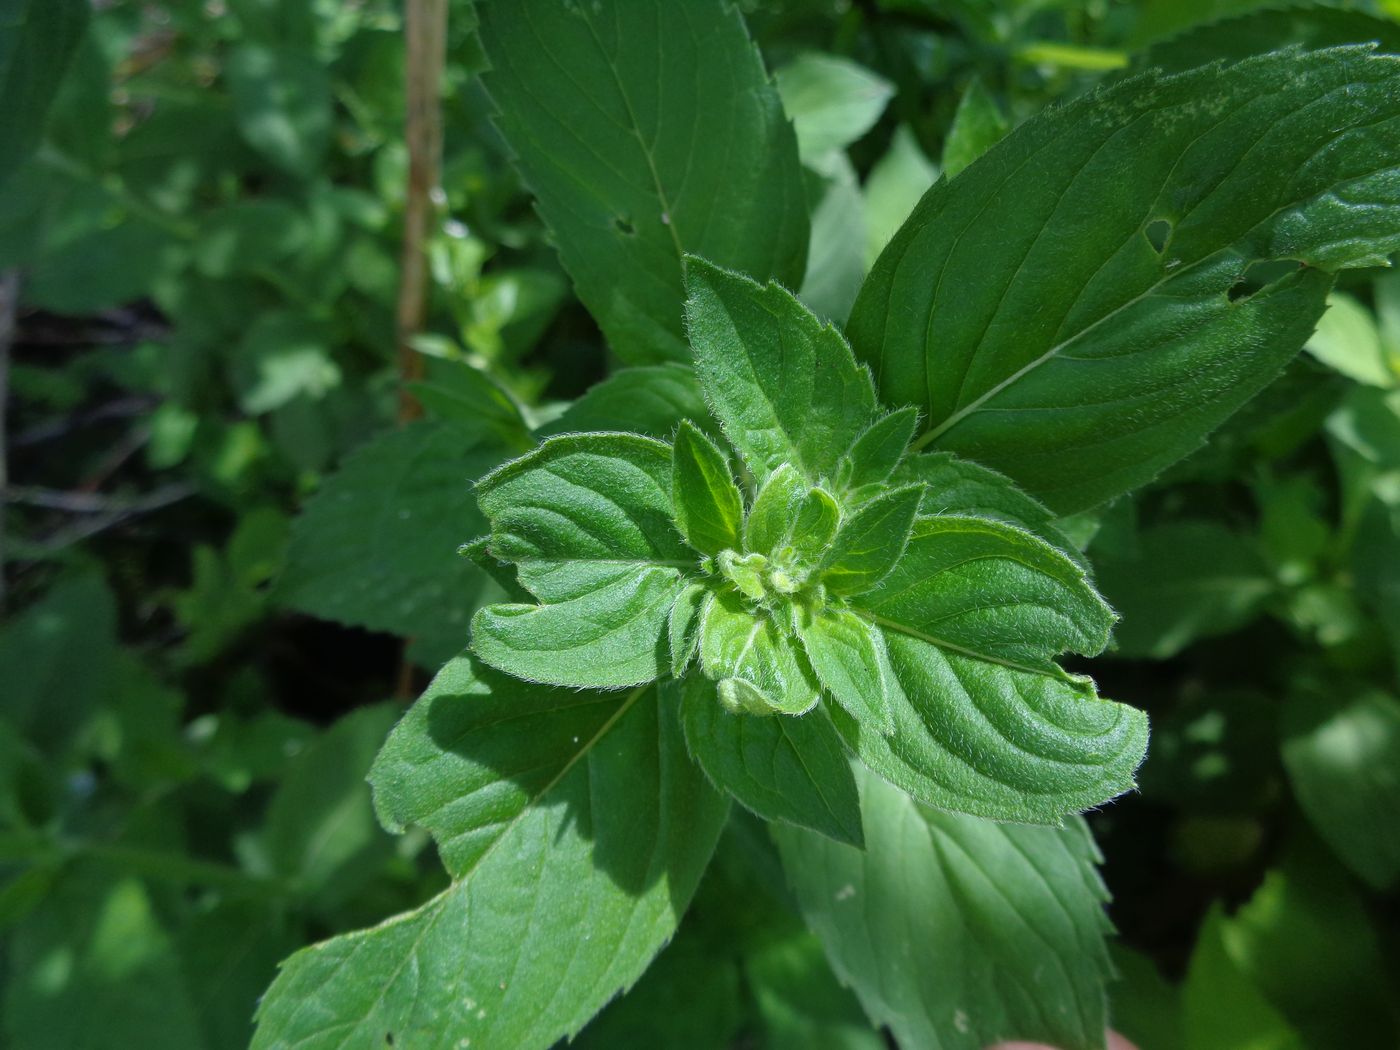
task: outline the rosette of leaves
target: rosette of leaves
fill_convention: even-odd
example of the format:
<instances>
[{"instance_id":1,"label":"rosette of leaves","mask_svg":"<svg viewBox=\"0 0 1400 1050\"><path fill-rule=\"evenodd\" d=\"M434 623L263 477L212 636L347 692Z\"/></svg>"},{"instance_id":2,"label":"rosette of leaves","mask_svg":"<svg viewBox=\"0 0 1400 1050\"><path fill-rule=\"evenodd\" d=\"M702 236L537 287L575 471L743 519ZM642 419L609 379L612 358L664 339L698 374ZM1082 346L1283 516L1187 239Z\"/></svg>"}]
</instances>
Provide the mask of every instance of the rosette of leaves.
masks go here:
<instances>
[{"instance_id":1,"label":"rosette of leaves","mask_svg":"<svg viewBox=\"0 0 1400 1050\"><path fill-rule=\"evenodd\" d=\"M999 474L943 454L909 454L919 412L879 405L873 379L836 329L821 322L789 293L691 258L687 268L687 320L698 376L712 418L682 421L670 442L625 432L558 435L480 480L476 494L492 528L476 553L510 569L525 601L484 607L472 624L475 655L502 672L539 684L619 690L670 677L684 680L682 719L689 750L717 785L759 814L857 843L863 839L850 752L878 774L932 806L1005 820L1050 824L1129 789L1146 746L1147 721L1140 711L1099 697L1090 681L1055 664L1062 652L1092 656L1105 649L1115 617L1045 509Z\"/></svg>"}]
</instances>

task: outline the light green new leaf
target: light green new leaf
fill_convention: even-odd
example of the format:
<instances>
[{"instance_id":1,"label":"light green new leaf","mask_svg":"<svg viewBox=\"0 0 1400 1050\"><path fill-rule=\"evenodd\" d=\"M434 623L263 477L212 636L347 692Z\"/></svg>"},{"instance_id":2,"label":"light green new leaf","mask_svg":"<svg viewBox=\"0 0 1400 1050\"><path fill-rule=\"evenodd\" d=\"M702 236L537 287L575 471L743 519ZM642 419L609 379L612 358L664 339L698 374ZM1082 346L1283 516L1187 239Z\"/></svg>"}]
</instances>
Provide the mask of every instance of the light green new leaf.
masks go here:
<instances>
[{"instance_id":1,"label":"light green new leaf","mask_svg":"<svg viewBox=\"0 0 1400 1050\"><path fill-rule=\"evenodd\" d=\"M740 534L743 523L743 503L725 454L689 421L682 421L674 439L672 478L672 497L676 526L691 547L704 554L717 555L724 550L738 550L742 544Z\"/></svg>"},{"instance_id":2,"label":"light green new leaf","mask_svg":"<svg viewBox=\"0 0 1400 1050\"><path fill-rule=\"evenodd\" d=\"M477 605L483 576L456 551L462 542L485 527L471 490L471 482L500 463L507 451L493 441L473 442L455 425L424 422L376 437L351 454L310 500L293 523L285 567L274 585L274 601L307 614L429 642L430 655L446 659L466 645L470 616Z\"/></svg>"},{"instance_id":3,"label":"light green new leaf","mask_svg":"<svg viewBox=\"0 0 1400 1050\"><path fill-rule=\"evenodd\" d=\"M716 785L763 818L809 828L843 842L859 846L863 843L858 796L849 758L839 735L820 708L797 718L761 717L727 711L717 697L715 684L700 676L692 676L685 685L682 716L689 751Z\"/></svg>"},{"instance_id":4,"label":"light green new leaf","mask_svg":"<svg viewBox=\"0 0 1400 1050\"><path fill-rule=\"evenodd\" d=\"M926 195L874 268L851 314L848 332L859 356L873 366L889 402L913 402L927 412L926 430L914 446L950 451L1004 472L1060 514L1086 509L1143 483L1185 454L1274 377L1312 332L1337 269L1381 264L1400 242L1400 60L1355 47L1308 53L1279 53L1176 75L1143 74L1032 118L979 159L977 175L945 182ZM1286 260L1305 264L1250 294L1251 263Z\"/></svg>"},{"instance_id":5,"label":"light green new leaf","mask_svg":"<svg viewBox=\"0 0 1400 1050\"><path fill-rule=\"evenodd\" d=\"M1373 691L1342 705L1322 696L1297 696L1284 707L1282 756L1298 801L1319 834L1348 866L1380 891L1400 881L1400 700Z\"/></svg>"},{"instance_id":6,"label":"light green new leaf","mask_svg":"<svg viewBox=\"0 0 1400 1050\"><path fill-rule=\"evenodd\" d=\"M920 198L934 183L938 174L937 169L924 154L912 129L902 123L895 131L888 151L871 170L864 185L866 228L866 260L868 266L872 265L910 214Z\"/></svg>"},{"instance_id":7,"label":"light green new leaf","mask_svg":"<svg viewBox=\"0 0 1400 1050\"><path fill-rule=\"evenodd\" d=\"M838 532L841 519L841 510L834 496L826 490L818 487L810 489L796 501L791 530L786 538L797 555L808 562L815 562L830 545Z\"/></svg>"},{"instance_id":8,"label":"light green new leaf","mask_svg":"<svg viewBox=\"0 0 1400 1050\"><path fill-rule=\"evenodd\" d=\"M671 675L679 679L699 650L700 615L707 592L705 585L698 583L688 583L675 600L668 618L668 644L671 661Z\"/></svg>"},{"instance_id":9,"label":"light green new leaf","mask_svg":"<svg viewBox=\"0 0 1400 1050\"><path fill-rule=\"evenodd\" d=\"M483 80L497 110L496 117L582 299L619 357L634 364L687 359L682 320L684 253L695 253L747 273L795 284L803 273L808 236L807 206L794 133L737 9L725 0L701 0L680 5L663 0L604 0L568 5L550 0L483 0L477 4L481 42L492 67Z\"/></svg>"},{"instance_id":10,"label":"light green new leaf","mask_svg":"<svg viewBox=\"0 0 1400 1050\"><path fill-rule=\"evenodd\" d=\"M735 702L739 710L752 709L752 703L761 703L767 710L760 713L779 712L786 715L799 715L813 708L819 697L819 685L788 624L777 622L766 609L750 609L737 592L727 589L710 597L701 615L700 662L706 676L721 683L721 700Z\"/></svg>"},{"instance_id":11,"label":"light green new leaf","mask_svg":"<svg viewBox=\"0 0 1400 1050\"><path fill-rule=\"evenodd\" d=\"M910 485L888 492L865 503L842 522L821 564L822 582L832 592L843 595L858 595L875 587L896 565L904 554L922 498L922 485Z\"/></svg>"},{"instance_id":12,"label":"light green new leaf","mask_svg":"<svg viewBox=\"0 0 1400 1050\"><path fill-rule=\"evenodd\" d=\"M797 470L791 464L783 464L771 473L757 493L744 524L744 544L748 551L767 555L788 537L796 513L795 506L803 496L805 487Z\"/></svg>"},{"instance_id":13,"label":"light green new leaf","mask_svg":"<svg viewBox=\"0 0 1400 1050\"><path fill-rule=\"evenodd\" d=\"M1147 718L1140 710L1099 698L1089 683L1029 672L944 650L917 638L886 629L885 639L896 686L890 693L895 732L886 735L861 726L837 707L830 712L837 727L868 768L926 803L947 810L1024 823L1057 824L1067 815L1102 803L1134 787L1133 774L1147 750Z\"/></svg>"},{"instance_id":14,"label":"light green new leaf","mask_svg":"<svg viewBox=\"0 0 1400 1050\"><path fill-rule=\"evenodd\" d=\"M373 774L380 809L392 824L420 820L437 837L455 881L421 908L379 925L304 949L288 960L260 1006L256 1050L329 1050L337 1047L394 1045L422 1050L541 1050L576 1032L608 1000L634 983L677 926L723 827L728 807L686 755L673 692L644 687L625 694L578 693L523 684L482 670L465 657L447 668L396 732Z\"/></svg>"},{"instance_id":15,"label":"light green new leaf","mask_svg":"<svg viewBox=\"0 0 1400 1050\"><path fill-rule=\"evenodd\" d=\"M799 56L777 70L774 76L783 106L793 121L802 160L809 162L834 150L843 149L863 136L878 120L894 91L890 82L858 64L836 56L810 52Z\"/></svg>"},{"instance_id":16,"label":"light green new leaf","mask_svg":"<svg viewBox=\"0 0 1400 1050\"><path fill-rule=\"evenodd\" d=\"M798 620L798 633L808 658L821 684L858 724L886 734L894 730L889 697L893 677L882 633L867 620L848 610L828 608L816 614L804 609Z\"/></svg>"},{"instance_id":17,"label":"light green new leaf","mask_svg":"<svg viewBox=\"0 0 1400 1050\"><path fill-rule=\"evenodd\" d=\"M533 451L483 478L477 485L477 501L491 523L490 554L518 567L521 582L543 601L562 601L589 593L595 586L634 576L644 567L689 568L698 560L684 544L673 525L671 448L663 442L633 434L584 434L553 437Z\"/></svg>"},{"instance_id":18,"label":"light green new leaf","mask_svg":"<svg viewBox=\"0 0 1400 1050\"><path fill-rule=\"evenodd\" d=\"M1400 378L1389 366L1381 333L1371 312L1354 298L1343 293L1334 292L1328 299L1328 307L1304 348L1313 356L1338 372L1360 383L1385 388L1400 385Z\"/></svg>"},{"instance_id":19,"label":"light green new leaf","mask_svg":"<svg viewBox=\"0 0 1400 1050\"><path fill-rule=\"evenodd\" d=\"M1066 651L1093 656L1106 647L1115 616L1073 561L1035 536L1000 521L975 517L941 516L919 519L895 569L857 603L886 627L955 651L1042 672L1055 673L1053 658Z\"/></svg>"},{"instance_id":20,"label":"light green new leaf","mask_svg":"<svg viewBox=\"0 0 1400 1050\"><path fill-rule=\"evenodd\" d=\"M1010 1039L1043 1041L1068 1050L1101 1049L1106 1021L1104 988L1112 973L1104 941L1109 926L1103 910L1106 894L1093 866L1099 858L1086 826L1077 819L1064 829L1023 827L931 811L868 773L859 772L866 845L863 851L806 831L779 826L774 829L784 867L808 923L824 943L837 977L854 989L871 1020L889 1026L900 1045L935 1050L975 1050Z\"/></svg>"},{"instance_id":21,"label":"light green new leaf","mask_svg":"<svg viewBox=\"0 0 1400 1050\"><path fill-rule=\"evenodd\" d=\"M868 424L877 410L870 372L858 364L838 330L822 323L787 291L775 284L764 286L699 259L691 259L687 279L687 312L692 349L706 400L729 440L761 483L784 462L793 465L811 485L833 475L841 456Z\"/></svg>"},{"instance_id":22,"label":"light green new leaf","mask_svg":"<svg viewBox=\"0 0 1400 1050\"><path fill-rule=\"evenodd\" d=\"M905 408L888 414L879 419L858 437L847 454L841 473L842 484L848 491L857 492L865 486L876 485L889 479L903 456L918 424L917 409Z\"/></svg>"},{"instance_id":23,"label":"light green new leaf","mask_svg":"<svg viewBox=\"0 0 1400 1050\"><path fill-rule=\"evenodd\" d=\"M968 166L1005 135L1010 127L997 102L978 76L968 84L963 94L943 146L942 165L945 175L951 179Z\"/></svg>"},{"instance_id":24,"label":"light green new leaf","mask_svg":"<svg viewBox=\"0 0 1400 1050\"><path fill-rule=\"evenodd\" d=\"M566 600L538 605L500 604L479 609L472 622L473 651L488 664L531 682L590 688L619 688L648 682L664 676L671 667L665 638L671 609L685 585L679 569L646 566L622 570L606 582L591 576L587 591Z\"/></svg>"}]
</instances>

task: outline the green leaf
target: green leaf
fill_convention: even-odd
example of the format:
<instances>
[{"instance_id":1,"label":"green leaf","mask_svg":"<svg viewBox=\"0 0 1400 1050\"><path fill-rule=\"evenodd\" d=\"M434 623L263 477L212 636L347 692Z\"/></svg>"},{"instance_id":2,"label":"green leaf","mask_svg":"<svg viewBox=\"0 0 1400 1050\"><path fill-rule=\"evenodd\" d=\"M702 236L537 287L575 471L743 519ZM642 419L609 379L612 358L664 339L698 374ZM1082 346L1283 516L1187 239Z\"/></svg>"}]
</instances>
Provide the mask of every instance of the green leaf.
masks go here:
<instances>
[{"instance_id":1,"label":"green leaf","mask_svg":"<svg viewBox=\"0 0 1400 1050\"><path fill-rule=\"evenodd\" d=\"M1053 658L1066 650L1092 657L1106 647L1115 616L1073 561L1031 534L998 521L972 517L940 516L918 520L899 565L871 592L860 597L859 605L890 631L896 631L959 652L1031 670L1054 673Z\"/></svg>"},{"instance_id":2,"label":"green leaf","mask_svg":"<svg viewBox=\"0 0 1400 1050\"><path fill-rule=\"evenodd\" d=\"M1006 1039L1029 1039L1077 1050L1101 1047L1106 1020L1104 987L1112 972L1104 940L1109 925L1102 909L1106 894L1093 866L1098 856L1085 824L1077 820L1064 829L1015 826L931 811L869 774L858 774L867 847L862 851L806 831L779 826L774 829L785 869L809 925L822 940L838 977L853 988L874 1023L888 1025L900 1045L938 1050L975 1050Z\"/></svg>"},{"instance_id":3,"label":"green leaf","mask_svg":"<svg viewBox=\"0 0 1400 1050\"><path fill-rule=\"evenodd\" d=\"M777 70L774 77L784 108L792 119L801 158L806 162L851 145L873 127L894 93L894 87L888 80L849 60L832 55L810 52L797 57Z\"/></svg>"},{"instance_id":4,"label":"green leaf","mask_svg":"<svg viewBox=\"0 0 1400 1050\"><path fill-rule=\"evenodd\" d=\"M472 1047L541 1050L576 1032L607 1000L634 983L677 926L723 827L728 807L685 754L674 690L642 687L625 694L582 693L529 685L494 674L466 658L450 663L397 731L372 775L380 809L392 823L421 820L437 838L455 881L423 906L375 927L335 938L292 955L259 1007L258 1050L393 1045L425 1050L456 1050L468 1039Z\"/></svg>"},{"instance_id":5,"label":"green leaf","mask_svg":"<svg viewBox=\"0 0 1400 1050\"><path fill-rule=\"evenodd\" d=\"M482 575L456 552L462 541L486 528L469 483L499 463L506 452L492 441L473 442L453 425L423 422L381 435L354 451L305 506L293 525L284 569L275 584L274 597L280 604L323 618L412 638L430 645L429 653L447 658L466 644L468 627L482 584Z\"/></svg>"},{"instance_id":6,"label":"green leaf","mask_svg":"<svg viewBox=\"0 0 1400 1050\"><path fill-rule=\"evenodd\" d=\"M816 704L821 690L807 660L795 642L788 625L777 621L774 614L761 607L750 609L736 591L727 589L711 596L702 613L699 661L707 677L720 682L720 700L738 710L750 710L758 702L766 712L800 716Z\"/></svg>"},{"instance_id":7,"label":"green leaf","mask_svg":"<svg viewBox=\"0 0 1400 1050\"><path fill-rule=\"evenodd\" d=\"M684 253L699 254L737 270L794 285L802 275L809 230L795 136L737 10L723 0L677 5L662 1L606 0L596 5L566 6L547 0L488 0L477 5L481 41L492 68L483 78L498 120L578 291L620 359L633 363L688 359L682 322Z\"/></svg>"},{"instance_id":8,"label":"green leaf","mask_svg":"<svg viewBox=\"0 0 1400 1050\"><path fill-rule=\"evenodd\" d=\"M720 704L713 681L694 675L685 684L682 715L689 751L717 786L764 819L810 828L844 843L863 844L858 797L846 750L828 718L818 709L796 718L760 717L728 711Z\"/></svg>"},{"instance_id":9,"label":"green leaf","mask_svg":"<svg viewBox=\"0 0 1400 1050\"><path fill-rule=\"evenodd\" d=\"M943 146L942 167L947 178L953 178L1007 134L1009 125L996 100L984 85L980 77L974 77L964 91Z\"/></svg>"},{"instance_id":10,"label":"green leaf","mask_svg":"<svg viewBox=\"0 0 1400 1050\"><path fill-rule=\"evenodd\" d=\"M811 217L811 240L805 273L799 286L799 298L819 317L839 325L844 323L868 270L865 254L865 200L861 193L857 174L849 158L843 152L833 152L819 161L819 171L809 174L815 201Z\"/></svg>"},{"instance_id":11,"label":"green leaf","mask_svg":"<svg viewBox=\"0 0 1400 1050\"><path fill-rule=\"evenodd\" d=\"M913 393L928 422L915 446L954 452L1007 474L1061 515L1091 507L1143 483L1184 455L1273 378L1306 339L1321 312L1333 270L1379 264L1400 245L1400 208L1393 203L1400 116L1395 59L1354 48L1277 54L1169 77L1148 73L1036 115L982 157L977 175L943 183L928 194L877 263L852 312L848 332L858 355L877 371L884 396L899 404ZM1251 263L1288 260L1305 263L1250 294Z\"/></svg>"},{"instance_id":12,"label":"green leaf","mask_svg":"<svg viewBox=\"0 0 1400 1050\"><path fill-rule=\"evenodd\" d=\"M1317 832L1349 867L1378 890L1386 890L1400 881L1400 703L1393 697L1374 691L1342 703L1325 696L1297 695L1284 707L1282 755L1296 797Z\"/></svg>"},{"instance_id":13,"label":"green leaf","mask_svg":"<svg viewBox=\"0 0 1400 1050\"><path fill-rule=\"evenodd\" d=\"M698 651L700 631L700 616L708 590L702 583L688 583L673 604L668 621L668 641L671 658L671 675L680 679Z\"/></svg>"},{"instance_id":14,"label":"green leaf","mask_svg":"<svg viewBox=\"0 0 1400 1050\"><path fill-rule=\"evenodd\" d=\"M689 365L671 364L621 369L592 387L556 420L538 431L541 436L590 431L621 431L638 433L669 440L681 419L706 420L708 412L693 370Z\"/></svg>"},{"instance_id":15,"label":"green leaf","mask_svg":"<svg viewBox=\"0 0 1400 1050\"><path fill-rule=\"evenodd\" d=\"M905 552L922 498L922 485L910 485L888 492L865 503L842 522L820 566L822 583L833 592L842 595L858 595L872 589L893 570Z\"/></svg>"},{"instance_id":16,"label":"green leaf","mask_svg":"<svg viewBox=\"0 0 1400 1050\"><path fill-rule=\"evenodd\" d=\"M857 364L839 331L822 323L785 290L774 283L765 286L697 259L691 259L687 279L687 316L696 365L706 400L726 435L760 483L785 462L794 466L811 485L833 475L841 456L870 422L877 408L869 371Z\"/></svg>"},{"instance_id":17,"label":"green leaf","mask_svg":"<svg viewBox=\"0 0 1400 1050\"><path fill-rule=\"evenodd\" d=\"M678 570L695 566L698 558L683 543L673 523L671 448L660 441L632 434L579 434L549 438L534 451L499 468L477 483L477 499L491 526L490 553L518 567L521 582L543 601L558 602L586 595L599 585L627 579L637 580L644 569Z\"/></svg>"},{"instance_id":18,"label":"green leaf","mask_svg":"<svg viewBox=\"0 0 1400 1050\"><path fill-rule=\"evenodd\" d=\"M40 143L48 113L69 63L85 32L89 7L83 0L6 0L0 7L0 98L4 99L7 118L0 133L0 184L22 164Z\"/></svg>"},{"instance_id":19,"label":"green leaf","mask_svg":"<svg viewBox=\"0 0 1400 1050\"><path fill-rule=\"evenodd\" d=\"M670 668L665 639L670 612L685 584L678 569L646 566L624 570L605 582L588 576L588 590L569 599L541 605L499 604L479 609L472 622L472 650L488 664L528 681L586 688L619 688L648 682L664 676Z\"/></svg>"},{"instance_id":20,"label":"green leaf","mask_svg":"<svg viewBox=\"0 0 1400 1050\"><path fill-rule=\"evenodd\" d=\"M851 611L829 608L816 613L804 609L798 620L798 633L807 656L823 688L847 711L857 724L888 735L894 729L889 692L892 686L892 674L882 633L865 619Z\"/></svg>"},{"instance_id":21,"label":"green leaf","mask_svg":"<svg viewBox=\"0 0 1400 1050\"><path fill-rule=\"evenodd\" d=\"M1116 633L1117 652L1124 657L1169 658L1199 639L1227 633L1252 621L1277 590L1255 542L1213 521L1191 520L1165 523L1142 532L1134 557L1104 557L1098 560L1100 587L1122 618Z\"/></svg>"},{"instance_id":22,"label":"green leaf","mask_svg":"<svg viewBox=\"0 0 1400 1050\"><path fill-rule=\"evenodd\" d=\"M945 651L920 639L886 630L885 639L897 687L890 692L895 729L887 736L860 725L839 709L831 711L834 723L868 768L932 806L1002 820L1056 825L1069 813L1095 806L1134 787L1133 774L1147 750L1147 719L1140 710L1099 698L1090 684L1018 669Z\"/></svg>"},{"instance_id":23,"label":"green leaf","mask_svg":"<svg viewBox=\"0 0 1400 1050\"><path fill-rule=\"evenodd\" d=\"M991 518L1016 525L1038 536L1080 564L1088 566L1082 554L1061 529L1052 513L1003 474L947 453L926 453L906 458L900 465L894 480L923 482L925 489L921 513L927 515L966 515Z\"/></svg>"},{"instance_id":24,"label":"green leaf","mask_svg":"<svg viewBox=\"0 0 1400 1050\"><path fill-rule=\"evenodd\" d=\"M1220 904L1212 907L1198 936L1183 987L1183 1009L1185 1024L1185 1045L1192 1050L1236 1050L1241 1047L1265 1047L1269 1050L1304 1050L1304 1042L1229 955L1223 940L1225 920Z\"/></svg>"},{"instance_id":25,"label":"green leaf","mask_svg":"<svg viewBox=\"0 0 1400 1050\"><path fill-rule=\"evenodd\" d=\"M889 479L902 458L918 424L917 409L905 408L888 414L875 421L858 437L847 454L842 471L843 486L849 491L858 491L865 486L877 485Z\"/></svg>"},{"instance_id":26,"label":"green leaf","mask_svg":"<svg viewBox=\"0 0 1400 1050\"><path fill-rule=\"evenodd\" d=\"M783 464L771 473L758 491L744 524L744 544L747 551L763 554L771 553L789 536L796 513L795 505L805 497L805 487L797 470L789 464Z\"/></svg>"},{"instance_id":27,"label":"green leaf","mask_svg":"<svg viewBox=\"0 0 1400 1050\"><path fill-rule=\"evenodd\" d=\"M837 534L841 519L841 510L834 496L823 488L811 488L796 501L794 515L790 532L785 538L799 557L808 562L816 562L828 548Z\"/></svg>"},{"instance_id":28,"label":"green leaf","mask_svg":"<svg viewBox=\"0 0 1400 1050\"><path fill-rule=\"evenodd\" d=\"M1212 3L1212 10L1200 12L1203 24L1188 27L1177 25L1185 30L1158 41L1141 52L1134 64L1178 72L1219 60L1235 61L1296 45L1312 50L1346 44L1380 43L1381 49L1392 54L1400 49L1400 30L1393 21L1356 10L1344 10L1308 3L1277 4L1269 0L1237 0L1233 3ZM1190 6L1172 2L1153 5L1189 19ZM1240 13L1240 7L1261 6L1266 9Z\"/></svg>"},{"instance_id":29,"label":"green leaf","mask_svg":"<svg viewBox=\"0 0 1400 1050\"><path fill-rule=\"evenodd\" d=\"M306 178L317 172L330 141L334 123L332 88L329 68L307 51L244 42L230 53L224 64L239 130L250 145L280 169Z\"/></svg>"},{"instance_id":30,"label":"green leaf","mask_svg":"<svg viewBox=\"0 0 1400 1050\"><path fill-rule=\"evenodd\" d=\"M676 525L689 545L703 554L717 555L724 550L738 550L741 546L740 532L743 524L743 503L725 454L689 421L682 421L674 439L672 477L672 498Z\"/></svg>"}]
</instances>

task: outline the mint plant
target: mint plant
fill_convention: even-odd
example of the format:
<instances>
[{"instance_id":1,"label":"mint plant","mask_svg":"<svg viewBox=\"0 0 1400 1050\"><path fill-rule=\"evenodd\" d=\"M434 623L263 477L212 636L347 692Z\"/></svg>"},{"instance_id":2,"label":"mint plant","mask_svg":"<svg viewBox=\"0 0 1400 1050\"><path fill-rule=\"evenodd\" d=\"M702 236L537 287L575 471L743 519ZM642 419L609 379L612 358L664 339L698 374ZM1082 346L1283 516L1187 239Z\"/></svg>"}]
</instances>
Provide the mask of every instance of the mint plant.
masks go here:
<instances>
[{"instance_id":1,"label":"mint plant","mask_svg":"<svg viewBox=\"0 0 1400 1050\"><path fill-rule=\"evenodd\" d=\"M981 1050L1011 1040L1102 1050L1110 1028L1145 1050L1251 1046L1328 1050L1397 1045L1400 853L1400 397L1400 34L1390 2L1266 5L1218 22L1220 4L1174 0L885 0L855 4L739 4L728 0L365 0L349 5L268 0L0 0L0 699L0 1043L36 1050L281 1050L695 1047Z\"/></svg>"},{"instance_id":2,"label":"mint plant","mask_svg":"<svg viewBox=\"0 0 1400 1050\"><path fill-rule=\"evenodd\" d=\"M572 688L628 688L693 671L682 708L691 751L716 783L758 813L860 841L856 793L843 748L930 805L999 819L1051 823L1127 790L1146 747L1147 723L1141 712L1099 698L1088 680L1065 673L1053 660L1067 650L1091 657L1106 647L1114 617L1078 563L1020 521L963 506L956 483L966 465L906 453L918 413L878 406L873 380L840 336L777 285L762 286L693 257L687 263L687 317L700 385L725 448L685 419L670 443L627 434L563 434L485 477L476 490L491 527L485 553L512 567L537 604L487 605L473 621L473 651L484 662L521 679ZM979 479L1038 517L1045 512L1004 478L982 471ZM770 750L787 758L781 771L761 760Z\"/></svg>"}]
</instances>

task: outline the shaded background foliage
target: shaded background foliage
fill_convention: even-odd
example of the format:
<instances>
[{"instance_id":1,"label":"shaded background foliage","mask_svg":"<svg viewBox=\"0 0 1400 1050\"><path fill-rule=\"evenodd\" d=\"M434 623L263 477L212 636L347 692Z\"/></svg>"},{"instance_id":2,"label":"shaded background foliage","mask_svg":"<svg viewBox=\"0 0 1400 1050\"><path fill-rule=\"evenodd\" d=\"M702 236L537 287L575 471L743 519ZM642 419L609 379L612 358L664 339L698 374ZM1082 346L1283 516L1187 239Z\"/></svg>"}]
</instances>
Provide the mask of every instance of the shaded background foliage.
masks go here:
<instances>
[{"instance_id":1,"label":"shaded background foliage","mask_svg":"<svg viewBox=\"0 0 1400 1050\"><path fill-rule=\"evenodd\" d=\"M576 297L541 218L491 120L471 10L453 6L444 91L444 197L429 240L430 322L421 337L423 421L399 428L394 317L406 172L402 14L392 2L0 0L0 343L5 345L3 625L0 629L0 1025L18 1047L241 1047L277 961L297 947L413 906L446 883L424 832L391 838L374 819L364 775L404 703L463 642L470 614L500 591L454 550L482 527L467 483L543 434L578 425L669 431L694 394L662 354L627 358L655 371L591 389L612 367L599 326ZM1103 590L1123 616L1114 652L1093 666L1104 692L1149 710L1156 734L1138 793L1092 816L1118 931L1111 1017L1144 1048L1388 1045L1396 1040L1400 963L1400 540L1400 282L1376 270L1348 272L1306 354L1197 453L1133 496L1061 523L1092 554ZM842 322L874 257L938 173L953 175L1025 117L1134 67L1182 68L1286 45L1400 40L1394 3L1266 6L1246 0L789 2L745 5L744 14L795 127L812 231L805 274L784 274L816 312ZM585 1045L884 1046L800 922L766 834L738 815L680 933L639 987L584 1030Z\"/></svg>"}]
</instances>

